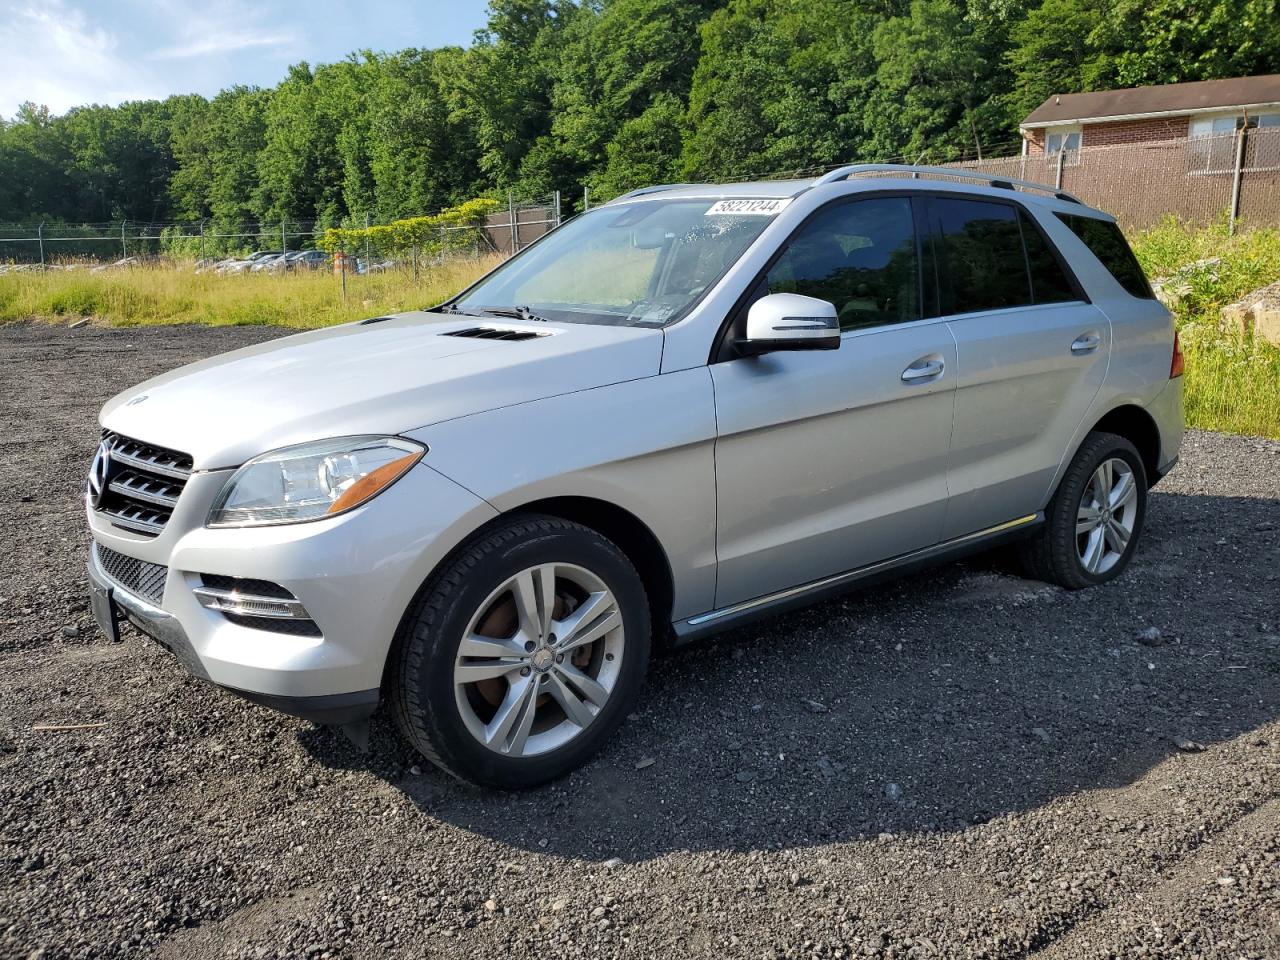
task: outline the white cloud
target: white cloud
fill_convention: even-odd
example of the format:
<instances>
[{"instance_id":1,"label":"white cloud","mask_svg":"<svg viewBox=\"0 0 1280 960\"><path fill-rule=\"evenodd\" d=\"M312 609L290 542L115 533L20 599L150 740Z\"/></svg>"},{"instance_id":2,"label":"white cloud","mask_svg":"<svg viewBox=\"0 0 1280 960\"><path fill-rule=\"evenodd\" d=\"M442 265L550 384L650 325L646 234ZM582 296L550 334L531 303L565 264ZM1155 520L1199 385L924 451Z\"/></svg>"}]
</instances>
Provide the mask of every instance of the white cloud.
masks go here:
<instances>
[{"instance_id":1,"label":"white cloud","mask_svg":"<svg viewBox=\"0 0 1280 960\"><path fill-rule=\"evenodd\" d=\"M43 0L18 4L0 18L0 116L12 117L20 103L28 100L48 106L56 114L76 105L95 102L106 103L164 95L165 84L121 53L118 38L110 30L92 25L81 10L68 6L63 0Z\"/></svg>"},{"instance_id":2,"label":"white cloud","mask_svg":"<svg viewBox=\"0 0 1280 960\"><path fill-rule=\"evenodd\" d=\"M157 6L156 13L165 20L173 42L147 53L148 60L190 59L219 54L223 55L264 48L288 50L298 46L299 37L294 29L264 23L264 14L271 12L269 5L247 3L242 0L209 0L198 6L161 1Z\"/></svg>"},{"instance_id":3,"label":"white cloud","mask_svg":"<svg viewBox=\"0 0 1280 960\"><path fill-rule=\"evenodd\" d=\"M153 51L148 55L149 59L157 60L180 59L225 53L230 53L254 48L271 47L288 47L294 45L295 39L292 35L285 34L254 33L247 31L231 31L210 34L187 42Z\"/></svg>"}]
</instances>

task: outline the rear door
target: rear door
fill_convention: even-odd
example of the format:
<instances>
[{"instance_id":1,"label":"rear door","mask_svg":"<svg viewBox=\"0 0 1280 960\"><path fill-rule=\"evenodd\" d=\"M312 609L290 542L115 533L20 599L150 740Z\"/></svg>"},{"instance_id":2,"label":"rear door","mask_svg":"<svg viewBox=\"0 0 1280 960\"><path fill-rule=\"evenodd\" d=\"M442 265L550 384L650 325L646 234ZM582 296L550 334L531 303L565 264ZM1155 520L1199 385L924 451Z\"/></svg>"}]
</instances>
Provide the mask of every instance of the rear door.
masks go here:
<instances>
[{"instance_id":1,"label":"rear door","mask_svg":"<svg viewBox=\"0 0 1280 960\"><path fill-rule=\"evenodd\" d=\"M947 540L1031 514L1042 507L1068 442L1096 396L1105 377L1112 333L1107 317L1090 303L1058 253L1027 211L1017 202L951 194L930 196L928 206L939 270L941 310L957 345L959 370L948 474L950 498L942 535Z\"/></svg>"},{"instance_id":2,"label":"rear door","mask_svg":"<svg viewBox=\"0 0 1280 960\"><path fill-rule=\"evenodd\" d=\"M934 544L939 539L946 507L946 468L955 386L956 347L944 321L936 317L936 289L921 282L922 251L911 199L901 195L838 201L820 210L795 232L761 280L753 296L787 291L833 301L841 317L842 341L838 351L773 352L760 357L735 357L712 365L718 428L716 451L717 505L718 607L751 599Z\"/></svg>"}]
</instances>

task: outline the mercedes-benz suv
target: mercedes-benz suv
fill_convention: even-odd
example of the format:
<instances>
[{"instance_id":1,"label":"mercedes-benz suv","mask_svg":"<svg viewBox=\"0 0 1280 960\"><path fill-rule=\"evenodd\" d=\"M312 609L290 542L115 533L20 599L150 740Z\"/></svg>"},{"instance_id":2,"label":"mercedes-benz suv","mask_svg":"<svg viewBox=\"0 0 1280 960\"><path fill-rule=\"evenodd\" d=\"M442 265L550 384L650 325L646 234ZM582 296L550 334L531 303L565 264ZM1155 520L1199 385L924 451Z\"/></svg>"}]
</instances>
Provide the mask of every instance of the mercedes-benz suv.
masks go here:
<instances>
[{"instance_id":1,"label":"mercedes-benz suv","mask_svg":"<svg viewBox=\"0 0 1280 960\"><path fill-rule=\"evenodd\" d=\"M950 170L857 165L810 180L641 189L570 220L441 306L291 336L189 365L125 392L107 403L87 489L92 607L107 632L126 619L171 650L190 672L266 706L358 733L383 702L413 746L455 776L499 788L535 785L583 763L633 707L655 644L686 641L906 569L1013 540L1030 574L1072 590L1104 583L1125 570L1142 530L1148 490L1175 462L1182 434L1181 361L1174 329L1113 219L1052 188Z\"/></svg>"}]
</instances>

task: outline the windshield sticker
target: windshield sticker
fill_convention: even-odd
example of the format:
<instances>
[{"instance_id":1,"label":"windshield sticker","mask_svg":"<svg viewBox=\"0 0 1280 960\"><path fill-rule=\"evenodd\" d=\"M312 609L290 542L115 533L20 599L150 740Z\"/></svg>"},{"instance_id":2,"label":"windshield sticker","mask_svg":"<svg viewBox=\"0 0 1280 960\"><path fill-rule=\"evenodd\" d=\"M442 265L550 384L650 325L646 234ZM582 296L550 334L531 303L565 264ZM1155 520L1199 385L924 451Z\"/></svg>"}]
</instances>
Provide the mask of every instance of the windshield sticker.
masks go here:
<instances>
[{"instance_id":1,"label":"windshield sticker","mask_svg":"<svg viewBox=\"0 0 1280 960\"><path fill-rule=\"evenodd\" d=\"M715 203L706 211L705 216L733 215L764 216L771 216L780 212L791 202L791 198L774 198L770 199L744 199L722 200Z\"/></svg>"}]
</instances>

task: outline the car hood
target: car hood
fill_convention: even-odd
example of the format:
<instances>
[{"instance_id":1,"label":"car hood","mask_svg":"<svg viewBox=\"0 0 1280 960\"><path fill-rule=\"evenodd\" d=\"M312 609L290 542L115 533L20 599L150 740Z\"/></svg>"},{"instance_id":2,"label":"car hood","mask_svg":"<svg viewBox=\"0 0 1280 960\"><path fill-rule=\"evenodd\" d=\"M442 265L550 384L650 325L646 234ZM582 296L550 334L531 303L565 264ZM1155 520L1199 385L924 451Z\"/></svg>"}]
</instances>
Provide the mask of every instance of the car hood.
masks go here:
<instances>
[{"instance_id":1,"label":"car hood","mask_svg":"<svg viewBox=\"0 0 1280 960\"><path fill-rule=\"evenodd\" d=\"M104 428L136 439L191 454L196 470L234 467L268 450L319 439L362 434L396 434L454 418L529 401L656 375L659 371L663 336L660 330L577 324L533 323L413 311L370 322L343 325L282 338L189 364L120 393L105 405L100 418ZM530 339L490 339L452 335L476 327L538 334Z\"/></svg>"}]
</instances>

